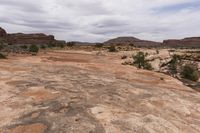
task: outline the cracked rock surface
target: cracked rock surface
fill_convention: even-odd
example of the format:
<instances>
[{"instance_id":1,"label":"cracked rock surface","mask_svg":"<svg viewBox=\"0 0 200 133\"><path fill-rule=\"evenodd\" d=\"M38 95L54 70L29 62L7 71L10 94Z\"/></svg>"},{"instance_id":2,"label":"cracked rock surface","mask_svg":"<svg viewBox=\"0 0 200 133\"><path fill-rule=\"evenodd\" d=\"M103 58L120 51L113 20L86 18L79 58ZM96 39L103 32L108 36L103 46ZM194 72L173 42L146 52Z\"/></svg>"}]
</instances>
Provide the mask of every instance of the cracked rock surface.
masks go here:
<instances>
[{"instance_id":1,"label":"cracked rock surface","mask_svg":"<svg viewBox=\"0 0 200 133\"><path fill-rule=\"evenodd\" d=\"M9 57L8 60L1 60L0 63L0 133L79 133L189 133L200 133L200 93L197 92L183 85L178 80L163 74L143 70L139 70L133 67L121 65L120 56L116 54L110 54L99 56L91 52L75 51L55 51L42 54L42 53L37 56L28 56L24 57L16 56Z\"/></svg>"}]
</instances>

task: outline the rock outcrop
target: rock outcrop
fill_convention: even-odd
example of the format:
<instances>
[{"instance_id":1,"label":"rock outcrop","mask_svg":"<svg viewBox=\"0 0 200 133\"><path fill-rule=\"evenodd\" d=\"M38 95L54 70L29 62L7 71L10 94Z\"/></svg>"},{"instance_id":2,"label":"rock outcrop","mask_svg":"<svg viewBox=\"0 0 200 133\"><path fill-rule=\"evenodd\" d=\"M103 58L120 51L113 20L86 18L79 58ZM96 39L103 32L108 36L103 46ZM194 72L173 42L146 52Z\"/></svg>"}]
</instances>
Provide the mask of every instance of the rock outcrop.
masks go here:
<instances>
[{"instance_id":1,"label":"rock outcrop","mask_svg":"<svg viewBox=\"0 0 200 133\"><path fill-rule=\"evenodd\" d=\"M109 40L103 43L106 45L110 45L121 46L129 46L144 47L157 47L161 45L161 43L157 42L149 41L145 40L141 40L137 38L133 37L120 37L116 38Z\"/></svg>"},{"instance_id":2,"label":"rock outcrop","mask_svg":"<svg viewBox=\"0 0 200 133\"><path fill-rule=\"evenodd\" d=\"M46 35L41 33L39 34L29 34L18 33L14 34L8 34L7 39L8 37L8 42L12 44L48 44L53 42L55 41L57 40L55 40L53 35Z\"/></svg>"},{"instance_id":3,"label":"rock outcrop","mask_svg":"<svg viewBox=\"0 0 200 133\"><path fill-rule=\"evenodd\" d=\"M159 73L137 69L131 66L122 66L120 60L118 53L110 54L97 58L97 55L90 52L79 51L52 51L36 56L11 57L7 60L2 60L0 64L0 95L0 103L1 107L0 114L0 132L3 133L90 133L200 133L200 94L190 88L185 86L178 80L166 75Z\"/></svg>"},{"instance_id":4,"label":"rock outcrop","mask_svg":"<svg viewBox=\"0 0 200 133\"><path fill-rule=\"evenodd\" d=\"M65 43L65 41L59 41L55 39L53 35L47 35L42 33L30 34L19 33L9 34L8 34L5 32L7 31L2 28L0 28L0 38L7 41L9 44L18 45L25 45L34 44L38 45L54 43L56 44L59 43Z\"/></svg>"},{"instance_id":5,"label":"rock outcrop","mask_svg":"<svg viewBox=\"0 0 200 133\"><path fill-rule=\"evenodd\" d=\"M163 42L163 46L168 47L178 48L178 47L193 48L200 48L200 37L192 37L190 38L186 38L179 40L174 40L176 39L170 40L164 40Z\"/></svg>"},{"instance_id":6,"label":"rock outcrop","mask_svg":"<svg viewBox=\"0 0 200 133\"><path fill-rule=\"evenodd\" d=\"M4 29L0 27L0 38L5 38L7 34L5 30Z\"/></svg>"}]
</instances>

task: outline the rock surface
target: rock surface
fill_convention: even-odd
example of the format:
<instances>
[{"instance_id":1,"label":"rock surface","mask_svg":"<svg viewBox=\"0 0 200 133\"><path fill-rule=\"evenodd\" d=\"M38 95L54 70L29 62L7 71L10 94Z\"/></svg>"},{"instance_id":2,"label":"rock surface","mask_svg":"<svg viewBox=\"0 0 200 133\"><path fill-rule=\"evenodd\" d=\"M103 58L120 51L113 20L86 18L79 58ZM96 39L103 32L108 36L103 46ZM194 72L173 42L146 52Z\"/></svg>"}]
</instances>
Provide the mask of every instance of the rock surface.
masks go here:
<instances>
[{"instance_id":1,"label":"rock surface","mask_svg":"<svg viewBox=\"0 0 200 133\"><path fill-rule=\"evenodd\" d=\"M7 34L5 30L4 29L0 27L0 38L5 38Z\"/></svg>"},{"instance_id":2,"label":"rock surface","mask_svg":"<svg viewBox=\"0 0 200 133\"><path fill-rule=\"evenodd\" d=\"M0 67L0 132L7 133L25 133L29 132L46 133L57 133L61 132L76 133L189 133L200 133L200 93L197 92L185 86L179 81L173 78L163 74L143 70L139 70L131 66L125 66L121 65L121 59L119 54L109 54L102 56L93 53L80 51L74 52L55 51L33 56L19 57L21 56L10 57L6 60L1 60Z\"/></svg>"}]
</instances>

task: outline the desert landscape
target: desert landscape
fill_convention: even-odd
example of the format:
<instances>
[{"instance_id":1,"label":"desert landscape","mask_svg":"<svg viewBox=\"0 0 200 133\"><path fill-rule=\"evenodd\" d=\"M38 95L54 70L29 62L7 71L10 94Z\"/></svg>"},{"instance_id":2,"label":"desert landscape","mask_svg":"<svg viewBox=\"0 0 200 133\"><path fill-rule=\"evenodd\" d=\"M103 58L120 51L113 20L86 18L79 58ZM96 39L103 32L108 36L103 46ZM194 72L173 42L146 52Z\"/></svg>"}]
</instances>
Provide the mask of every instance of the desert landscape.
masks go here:
<instances>
[{"instance_id":1,"label":"desert landscape","mask_svg":"<svg viewBox=\"0 0 200 133\"><path fill-rule=\"evenodd\" d=\"M95 44L89 43L56 41L52 35L38 34L9 34L1 27L1 55L6 58L0 59L0 133L100 133L200 133L200 105L199 80L195 76L195 80L187 79L182 74L183 66L190 64L196 69L188 73L197 72L198 77L200 66L199 55L200 39L196 38L184 39L176 42L172 41L157 42L142 40L132 37L123 37L112 39L103 43L97 43ZM185 45L185 40L190 41L189 45ZM141 61L137 64L136 60Z\"/></svg>"}]
</instances>

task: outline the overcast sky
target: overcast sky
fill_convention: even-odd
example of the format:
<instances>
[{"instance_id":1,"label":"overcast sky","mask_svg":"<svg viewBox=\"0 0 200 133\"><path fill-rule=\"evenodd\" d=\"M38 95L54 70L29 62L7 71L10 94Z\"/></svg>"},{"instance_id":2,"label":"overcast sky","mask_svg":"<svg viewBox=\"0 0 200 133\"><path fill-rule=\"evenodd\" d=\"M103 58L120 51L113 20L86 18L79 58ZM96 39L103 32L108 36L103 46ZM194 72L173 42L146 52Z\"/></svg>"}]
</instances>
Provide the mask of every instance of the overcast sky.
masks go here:
<instances>
[{"instance_id":1,"label":"overcast sky","mask_svg":"<svg viewBox=\"0 0 200 133\"><path fill-rule=\"evenodd\" d=\"M62 39L68 41L93 41L91 42L105 41L108 39L119 36L132 36L145 39L160 41L169 38L181 38L191 36L200 36L200 0L0 0L0 26L6 29L8 33L17 32L32 33L37 32L41 32L49 34L54 34L57 39Z\"/></svg>"}]
</instances>

